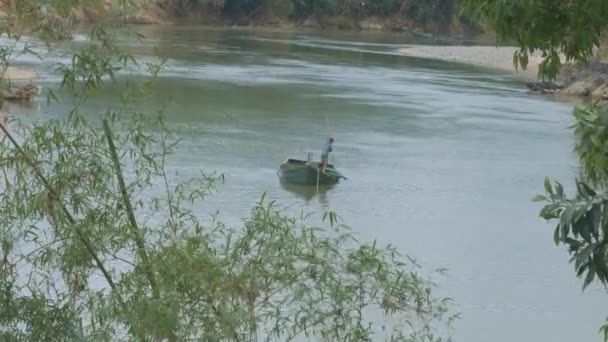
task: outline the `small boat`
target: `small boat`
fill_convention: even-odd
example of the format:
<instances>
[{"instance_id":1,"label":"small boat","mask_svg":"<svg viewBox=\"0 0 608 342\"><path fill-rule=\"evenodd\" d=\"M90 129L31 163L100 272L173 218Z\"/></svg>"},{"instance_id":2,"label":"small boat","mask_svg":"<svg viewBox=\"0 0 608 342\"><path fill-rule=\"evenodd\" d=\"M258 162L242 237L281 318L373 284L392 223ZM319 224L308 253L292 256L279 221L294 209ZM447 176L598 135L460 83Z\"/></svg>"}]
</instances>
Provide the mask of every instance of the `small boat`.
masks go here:
<instances>
[{"instance_id":1,"label":"small boat","mask_svg":"<svg viewBox=\"0 0 608 342\"><path fill-rule=\"evenodd\" d=\"M320 169L320 163L318 162L293 159L288 159L281 164L278 173L281 180L288 183L308 185L317 185L317 179L319 185L337 184L341 178L347 179L346 177L336 170L332 164L328 164L324 173Z\"/></svg>"}]
</instances>

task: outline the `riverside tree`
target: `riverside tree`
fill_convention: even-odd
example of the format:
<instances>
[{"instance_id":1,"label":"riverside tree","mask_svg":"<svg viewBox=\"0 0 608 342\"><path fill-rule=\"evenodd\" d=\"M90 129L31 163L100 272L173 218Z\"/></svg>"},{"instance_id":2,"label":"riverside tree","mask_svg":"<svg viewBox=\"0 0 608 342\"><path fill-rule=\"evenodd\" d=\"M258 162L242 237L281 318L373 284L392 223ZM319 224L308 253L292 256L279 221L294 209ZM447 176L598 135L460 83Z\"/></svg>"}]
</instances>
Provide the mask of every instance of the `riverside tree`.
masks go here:
<instances>
[{"instance_id":1,"label":"riverside tree","mask_svg":"<svg viewBox=\"0 0 608 342\"><path fill-rule=\"evenodd\" d=\"M202 201L223 183L222 174L204 173L190 180L168 172L171 153L180 146L162 110L157 113L139 113L136 105L149 94L155 77L162 72L162 62L142 64L115 46L113 32L98 25L91 30L88 46L74 52L69 64L56 66L63 75L61 94L48 93L51 105L60 95L70 97L74 107L63 119L22 123L15 119L0 126L4 138L0 148L0 341L179 341L198 340L221 341L290 340L306 337L317 340L348 341L390 340L395 341L442 341L453 318L448 299L435 296L433 280L420 275L420 269L410 257L402 257L393 247L358 242L334 212L327 213L313 225L308 214L293 218L282 214L278 205L262 196L240 228L226 227L215 214L209 220L199 209ZM14 9L2 32L23 32L34 36L43 31L39 1L22 0ZM125 89L118 105L103 112L86 112L87 96L108 82ZM148 68L150 79L138 85L116 75L120 69ZM2 44L2 64L9 65L20 37L11 35L13 44ZM45 9L61 16L76 2L57 0Z\"/></svg>"},{"instance_id":2,"label":"riverside tree","mask_svg":"<svg viewBox=\"0 0 608 342\"><path fill-rule=\"evenodd\" d=\"M161 1L166 7L171 8L178 14L183 15L187 14L194 10L203 11L207 10L219 11L223 14L228 15L238 14L248 16L263 9L271 11L277 9L289 11L290 18L300 19L312 16L344 16L354 18L371 16L392 17L403 17L417 20L423 22L429 21L444 22L450 22L454 14L456 0L371 0L367 1L351 0L228 0L165 0Z\"/></svg>"}]
</instances>

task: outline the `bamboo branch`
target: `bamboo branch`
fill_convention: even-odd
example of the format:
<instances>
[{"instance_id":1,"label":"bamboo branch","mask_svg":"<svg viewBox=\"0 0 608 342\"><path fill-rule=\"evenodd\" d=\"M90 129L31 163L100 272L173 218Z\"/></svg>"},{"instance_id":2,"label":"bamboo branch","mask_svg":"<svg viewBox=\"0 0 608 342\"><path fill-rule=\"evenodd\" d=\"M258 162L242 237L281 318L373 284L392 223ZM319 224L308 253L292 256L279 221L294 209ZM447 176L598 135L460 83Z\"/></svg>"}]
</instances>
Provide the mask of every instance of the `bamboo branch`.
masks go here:
<instances>
[{"instance_id":1,"label":"bamboo branch","mask_svg":"<svg viewBox=\"0 0 608 342\"><path fill-rule=\"evenodd\" d=\"M105 267L102 261L93 248L91 242L78 225L73 217L61 200L57 193L36 165L22 149L13 137L8 131L3 123L0 123L0 128L12 144L23 156L28 165L32 168L35 174L42 182L52 198L60 205L66 218L76 233L77 237L85 247L87 251L91 256L93 258L96 265L102 273L107 282L114 293L125 315L129 313L125 302L121 295L118 291L118 287L109 272ZM145 335L145 331L139 331L139 338L142 342L146 342Z\"/></svg>"},{"instance_id":2,"label":"bamboo branch","mask_svg":"<svg viewBox=\"0 0 608 342\"><path fill-rule=\"evenodd\" d=\"M78 225L77 225L75 220L71 214L67 209L56 192L51 186L47 179L40 171L37 166L21 148L20 146L8 131L3 123L0 123L0 128L4 133L5 135L15 147L19 153L21 153L27 163L34 171L36 175L42 182L52 198L61 206L63 212L69 223L74 229L78 238L83 244L90 255L94 259L95 263L102 273L109 285L116 293L118 300L125 310L126 306L121 296L117 291L117 286L113 280L109 272L105 267L103 263L93 248L91 242Z\"/></svg>"},{"instance_id":3,"label":"bamboo branch","mask_svg":"<svg viewBox=\"0 0 608 342\"><path fill-rule=\"evenodd\" d=\"M155 298L159 298L160 296L155 277L151 267L145 247L145 242L140 230L138 227L131 201L128 194L116 149L113 139L111 129L107 119L103 119L103 123L104 131L110 150L113 167L117 177L121 194L130 225L133 237L137 246L137 253L143 262L152 291Z\"/></svg>"}]
</instances>

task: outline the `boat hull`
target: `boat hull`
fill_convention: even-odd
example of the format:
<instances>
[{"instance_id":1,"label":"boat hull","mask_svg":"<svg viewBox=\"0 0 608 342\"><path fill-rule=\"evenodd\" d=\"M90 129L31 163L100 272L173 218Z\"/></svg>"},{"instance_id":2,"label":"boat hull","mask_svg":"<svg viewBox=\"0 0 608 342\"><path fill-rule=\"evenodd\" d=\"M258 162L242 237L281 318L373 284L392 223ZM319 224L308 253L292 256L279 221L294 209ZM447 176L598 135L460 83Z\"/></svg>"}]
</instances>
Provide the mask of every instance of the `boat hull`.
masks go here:
<instances>
[{"instance_id":1,"label":"boat hull","mask_svg":"<svg viewBox=\"0 0 608 342\"><path fill-rule=\"evenodd\" d=\"M320 171L318 162L307 162L295 160L288 160L280 166L278 173L281 180L288 183L307 185L316 185L318 176L318 184L323 185L329 185L339 183L340 178L344 178L333 166L328 165L324 173Z\"/></svg>"}]
</instances>

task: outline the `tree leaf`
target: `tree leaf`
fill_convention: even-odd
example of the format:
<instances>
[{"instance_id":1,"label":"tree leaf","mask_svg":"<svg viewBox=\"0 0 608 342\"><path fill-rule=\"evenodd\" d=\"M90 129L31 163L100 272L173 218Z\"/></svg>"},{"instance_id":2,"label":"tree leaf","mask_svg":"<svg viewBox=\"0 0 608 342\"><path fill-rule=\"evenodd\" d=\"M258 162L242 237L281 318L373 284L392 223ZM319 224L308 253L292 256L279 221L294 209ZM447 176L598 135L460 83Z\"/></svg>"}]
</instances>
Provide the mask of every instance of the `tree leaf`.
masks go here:
<instances>
[{"instance_id":1,"label":"tree leaf","mask_svg":"<svg viewBox=\"0 0 608 342\"><path fill-rule=\"evenodd\" d=\"M608 319L600 329L600 333L602 333L605 341L608 341Z\"/></svg>"},{"instance_id":2,"label":"tree leaf","mask_svg":"<svg viewBox=\"0 0 608 342\"><path fill-rule=\"evenodd\" d=\"M572 205L568 207L562 212L562 213L560 217L559 227L561 228L561 238L563 242L568 235L570 231L570 227L571 227L573 223L572 220L572 216L574 215L576 208L576 206Z\"/></svg>"},{"instance_id":3,"label":"tree leaf","mask_svg":"<svg viewBox=\"0 0 608 342\"><path fill-rule=\"evenodd\" d=\"M583 284L583 291L592 283L595 277L595 272L592 270L594 269L589 269L586 277Z\"/></svg>"},{"instance_id":4,"label":"tree leaf","mask_svg":"<svg viewBox=\"0 0 608 342\"><path fill-rule=\"evenodd\" d=\"M593 228L592 225L592 221L590 212L587 212L584 216L584 217L574 223L573 228L573 232L578 232L583 239L588 242L591 242L592 232Z\"/></svg>"},{"instance_id":5,"label":"tree leaf","mask_svg":"<svg viewBox=\"0 0 608 342\"><path fill-rule=\"evenodd\" d=\"M551 183L548 177L546 177L544 182L544 186L546 193L551 194L549 195L553 196L553 190L551 184Z\"/></svg>"},{"instance_id":6,"label":"tree leaf","mask_svg":"<svg viewBox=\"0 0 608 342\"><path fill-rule=\"evenodd\" d=\"M538 215L546 220L549 220L554 219L559 217L560 213L560 211L559 204L549 204L542 208L540 214Z\"/></svg>"},{"instance_id":7,"label":"tree leaf","mask_svg":"<svg viewBox=\"0 0 608 342\"><path fill-rule=\"evenodd\" d=\"M561 240L560 237L560 227L558 224L556 228L555 228L553 236L554 242L558 246Z\"/></svg>"},{"instance_id":8,"label":"tree leaf","mask_svg":"<svg viewBox=\"0 0 608 342\"><path fill-rule=\"evenodd\" d=\"M595 191L584 182L582 181L578 181L576 182L578 191L581 196L586 199L590 199L592 197L597 195Z\"/></svg>"},{"instance_id":9,"label":"tree leaf","mask_svg":"<svg viewBox=\"0 0 608 342\"><path fill-rule=\"evenodd\" d=\"M538 202L545 201L548 199L543 195L537 195L532 198L533 203L534 202Z\"/></svg>"},{"instance_id":10,"label":"tree leaf","mask_svg":"<svg viewBox=\"0 0 608 342\"><path fill-rule=\"evenodd\" d=\"M564 190L562 185L558 182L556 182L555 188L556 194L559 198L563 198L564 196Z\"/></svg>"},{"instance_id":11,"label":"tree leaf","mask_svg":"<svg viewBox=\"0 0 608 342\"><path fill-rule=\"evenodd\" d=\"M581 250L581 251L576 254L575 263L575 269L578 270L580 269L582 265L587 264L592 253L594 248L594 244L590 244L586 246Z\"/></svg>"}]
</instances>

